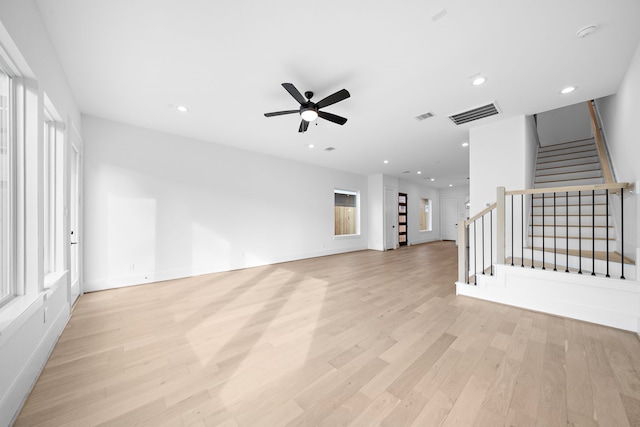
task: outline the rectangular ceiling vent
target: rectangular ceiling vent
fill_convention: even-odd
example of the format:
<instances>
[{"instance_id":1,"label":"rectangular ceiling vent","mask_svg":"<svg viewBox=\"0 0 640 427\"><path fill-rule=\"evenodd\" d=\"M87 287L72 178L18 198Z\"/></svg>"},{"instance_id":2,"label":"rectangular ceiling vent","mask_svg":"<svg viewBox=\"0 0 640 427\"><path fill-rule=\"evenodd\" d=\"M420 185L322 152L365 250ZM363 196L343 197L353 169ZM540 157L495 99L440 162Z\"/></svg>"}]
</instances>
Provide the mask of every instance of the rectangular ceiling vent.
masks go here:
<instances>
[{"instance_id":1,"label":"rectangular ceiling vent","mask_svg":"<svg viewBox=\"0 0 640 427\"><path fill-rule=\"evenodd\" d=\"M486 105L453 115L448 117L453 121L454 124L459 125L473 121L488 117L499 114L497 106L494 102Z\"/></svg>"},{"instance_id":2,"label":"rectangular ceiling vent","mask_svg":"<svg viewBox=\"0 0 640 427\"><path fill-rule=\"evenodd\" d=\"M427 112L427 113L422 114L415 117L416 120L421 121L432 117L435 115L431 112Z\"/></svg>"}]
</instances>

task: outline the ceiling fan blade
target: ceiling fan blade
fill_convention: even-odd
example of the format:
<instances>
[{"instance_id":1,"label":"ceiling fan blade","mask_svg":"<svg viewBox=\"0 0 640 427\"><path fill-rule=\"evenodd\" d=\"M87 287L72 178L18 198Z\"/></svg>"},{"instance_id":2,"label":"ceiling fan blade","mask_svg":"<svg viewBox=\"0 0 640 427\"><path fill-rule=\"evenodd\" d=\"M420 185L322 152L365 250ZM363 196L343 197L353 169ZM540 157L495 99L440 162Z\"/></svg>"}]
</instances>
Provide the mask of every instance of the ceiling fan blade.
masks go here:
<instances>
[{"instance_id":1,"label":"ceiling fan blade","mask_svg":"<svg viewBox=\"0 0 640 427\"><path fill-rule=\"evenodd\" d=\"M299 132L306 132L308 128L309 122L302 120L299 128Z\"/></svg>"},{"instance_id":2,"label":"ceiling fan blade","mask_svg":"<svg viewBox=\"0 0 640 427\"><path fill-rule=\"evenodd\" d=\"M330 95L316 103L317 108L322 108L336 103L350 97L350 93L345 89L343 89Z\"/></svg>"},{"instance_id":3,"label":"ceiling fan blade","mask_svg":"<svg viewBox=\"0 0 640 427\"><path fill-rule=\"evenodd\" d=\"M280 111L276 112L264 113L265 117L269 117L283 115L288 114L299 113L299 110L288 110L284 111Z\"/></svg>"},{"instance_id":4,"label":"ceiling fan blade","mask_svg":"<svg viewBox=\"0 0 640 427\"><path fill-rule=\"evenodd\" d=\"M307 101L292 83L282 83L282 85L289 93L295 99L301 104L303 104L307 102Z\"/></svg>"},{"instance_id":5,"label":"ceiling fan blade","mask_svg":"<svg viewBox=\"0 0 640 427\"><path fill-rule=\"evenodd\" d=\"M347 119L343 117L331 113L320 111L318 111L318 116L329 121L336 123L340 125L344 125L347 121Z\"/></svg>"}]
</instances>

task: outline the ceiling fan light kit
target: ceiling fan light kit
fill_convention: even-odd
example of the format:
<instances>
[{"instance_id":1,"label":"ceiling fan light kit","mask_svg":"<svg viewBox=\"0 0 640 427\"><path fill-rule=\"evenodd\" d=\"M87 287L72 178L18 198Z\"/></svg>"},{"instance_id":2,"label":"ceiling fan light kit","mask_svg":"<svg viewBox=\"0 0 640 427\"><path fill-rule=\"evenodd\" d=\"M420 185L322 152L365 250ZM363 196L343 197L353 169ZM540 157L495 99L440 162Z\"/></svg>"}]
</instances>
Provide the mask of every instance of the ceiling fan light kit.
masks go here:
<instances>
[{"instance_id":1,"label":"ceiling fan light kit","mask_svg":"<svg viewBox=\"0 0 640 427\"><path fill-rule=\"evenodd\" d=\"M347 119L343 117L323 111L319 110L323 108L341 101L350 97L350 93L346 89L342 89L324 98L316 103L312 102L313 92L307 91L303 97L294 85L290 83L282 83L282 85L289 93L300 105L299 109L295 110L289 110L267 113L263 114L267 117L290 114L299 113L302 119L299 128L299 132L306 132L309 122L316 120L319 117L337 124L342 125L346 123Z\"/></svg>"}]
</instances>

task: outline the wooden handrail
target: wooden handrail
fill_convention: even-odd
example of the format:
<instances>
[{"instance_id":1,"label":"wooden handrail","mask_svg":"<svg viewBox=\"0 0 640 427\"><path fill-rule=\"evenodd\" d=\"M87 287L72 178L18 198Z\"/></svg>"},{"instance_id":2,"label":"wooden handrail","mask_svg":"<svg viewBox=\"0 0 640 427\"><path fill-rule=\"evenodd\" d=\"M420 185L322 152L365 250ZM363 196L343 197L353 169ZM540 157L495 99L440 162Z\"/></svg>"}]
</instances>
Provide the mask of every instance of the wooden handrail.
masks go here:
<instances>
[{"instance_id":1,"label":"wooden handrail","mask_svg":"<svg viewBox=\"0 0 640 427\"><path fill-rule=\"evenodd\" d=\"M626 183L595 184L591 185L574 186L556 187L521 190L507 191L504 193L507 195L532 194L550 193L557 192L555 193L568 192L586 191L601 190L615 190L611 193L616 193L622 189L628 189L632 184L624 182Z\"/></svg>"},{"instance_id":2,"label":"wooden handrail","mask_svg":"<svg viewBox=\"0 0 640 427\"><path fill-rule=\"evenodd\" d=\"M587 102L589 111L598 154L600 161L604 178L605 184L609 184L614 182L607 154L605 149L604 144L598 123L595 110L591 100Z\"/></svg>"},{"instance_id":3,"label":"wooden handrail","mask_svg":"<svg viewBox=\"0 0 640 427\"><path fill-rule=\"evenodd\" d=\"M487 207L481 211L480 212L464 222L465 226L467 226L473 222L474 221L480 218L487 213L497 207L497 203L493 203L493 204Z\"/></svg>"}]
</instances>

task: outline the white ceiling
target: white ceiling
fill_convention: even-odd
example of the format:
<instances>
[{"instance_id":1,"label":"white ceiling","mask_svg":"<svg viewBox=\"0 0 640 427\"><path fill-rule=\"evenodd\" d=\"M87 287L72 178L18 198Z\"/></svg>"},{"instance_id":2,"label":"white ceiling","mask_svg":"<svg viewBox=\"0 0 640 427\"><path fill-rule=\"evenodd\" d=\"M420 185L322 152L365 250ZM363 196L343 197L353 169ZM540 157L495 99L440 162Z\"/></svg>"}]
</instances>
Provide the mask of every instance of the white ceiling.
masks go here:
<instances>
[{"instance_id":1,"label":"white ceiling","mask_svg":"<svg viewBox=\"0 0 640 427\"><path fill-rule=\"evenodd\" d=\"M82 113L281 157L364 174L383 173L421 181L427 177L435 177L437 186L468 184L468 149L462 148L470 127L522 114L532 114L615 93L640 40L640 0L544 0L540 1L488 0L432 1L326 0L322 2L233 0L38 0L38 5ZM352 97L324 110L349 118L344 127L321 119L304 134L297 132L300 120L297 114L267 118L262 113L298 108L297 102L280 86L290 81L301 91L313 90L315 101L345 87ZM495 101L502 114L456 127L447 116ZM575 36L579 28L596 23L599 31L583 39ZM471 76L483 73L489 80L480 88L470 85ZM559 95L559 90L571 84L579 88L570 95ZM413 117L432 111L436 116L421 122ZM188 114L175 111L177 104L189 107ZM447 13L439 19L432 18L444 9ZM337 148L330 153L322 149L329 146Z\"/></svg>"}]
</instances>

